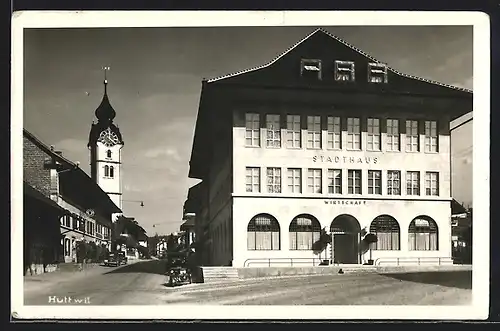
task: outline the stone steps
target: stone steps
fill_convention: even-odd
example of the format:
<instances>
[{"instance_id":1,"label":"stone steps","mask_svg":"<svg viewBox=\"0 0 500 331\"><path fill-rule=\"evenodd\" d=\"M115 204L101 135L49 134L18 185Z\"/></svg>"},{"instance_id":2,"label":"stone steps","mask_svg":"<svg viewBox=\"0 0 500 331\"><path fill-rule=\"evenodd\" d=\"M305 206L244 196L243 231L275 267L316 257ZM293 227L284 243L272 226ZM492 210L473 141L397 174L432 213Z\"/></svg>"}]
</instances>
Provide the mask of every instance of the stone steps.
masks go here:
<instances>
[{"instance_id":1,"label":"stone steps","mask_svg":"<svg viewBox=\"0 0 500 331\"><path fill-rule=\"evenodd\" d=\"M239 280L238 269L231 267L201 267L202 270L204 283L211 283L221 281L235 280Z\"/></svg>"}]
</instances>

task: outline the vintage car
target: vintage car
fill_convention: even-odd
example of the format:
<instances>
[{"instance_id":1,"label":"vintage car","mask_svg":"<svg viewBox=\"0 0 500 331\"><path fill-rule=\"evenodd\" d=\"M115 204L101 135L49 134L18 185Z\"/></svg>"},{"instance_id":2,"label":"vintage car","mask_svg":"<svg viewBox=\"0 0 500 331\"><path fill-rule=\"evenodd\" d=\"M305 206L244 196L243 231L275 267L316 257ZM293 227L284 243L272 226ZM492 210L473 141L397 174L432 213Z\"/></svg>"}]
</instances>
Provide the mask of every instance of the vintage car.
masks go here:
<instances>
[{"instance_id":1,"label":"vintage car","mask_svg":"<svg viewBox=\"0 0 500 331\"><path fill-rule=\"evenodd\" d=\"M128 259L124 252L120 251L121 252L118 252L120 263L120 264L125 265L128 263Z\"/></svg>"},{"instance_id":2,"label":"vintage car","mask_svg":"<svg viewBox=\"0 0 500 331\"><path fill-rule=\"evenodd\" d=\"M120 257L119 256L118 252L110 252L104 261L104 265L107 266L117 266L121 265Z\"/></svg>"},{"instance_id":3,"label":"vintage car","mask_svg":"<svg viewBox=\"0 0 500 331\"><path fill-rule=\"evenodd\" d=\"M181 266L176 266L171 268L170 268L167 273L169 286L173 287L186 284L191 284L192 280L190 271L186 268Z\"/></svg>"},{"instance_id":4,"label":"vintage car","mask_svg":"<svg viewBox=\"0 0 500 331\"><path fill-rule=\"evenodd\" d=\"M168 285L172 287L192 283L192 277L191 270L188 265L187 256L186 252L168 252L166 262L166 272L165 274L168 278Z\"/></svg>"}]
</instances>

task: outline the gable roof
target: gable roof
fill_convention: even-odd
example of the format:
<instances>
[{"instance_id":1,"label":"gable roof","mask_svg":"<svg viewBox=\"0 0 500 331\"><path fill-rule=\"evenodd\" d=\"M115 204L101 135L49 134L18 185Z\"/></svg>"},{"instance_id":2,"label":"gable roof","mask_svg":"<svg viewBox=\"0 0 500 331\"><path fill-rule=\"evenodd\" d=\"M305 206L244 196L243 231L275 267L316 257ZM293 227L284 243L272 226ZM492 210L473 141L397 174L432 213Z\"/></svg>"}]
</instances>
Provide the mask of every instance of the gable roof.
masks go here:
<instances>
[{"instance_id":1,"label":"gable roof","mask_svg":"<svg viewBox=\"0 0 500 331\"><path fill-rule=\"evenodd\" d=\"M276 62L287 54L312 36L318 33L323 33L340 43L357 52L368 59L376 63L383 63L370 55L348 43L340 38L321 28L318 28L281 53L277 55L274 59L267 63L259 66L242 70L232 73L205 80L207 83L211 83L237 76L262 69L270 66ZM473 91L469 89L458 87L411 75L400 72L388 66L387 65L387 70L395 74L403 77L412 79L451 89L472 93Z\"/></svg>"},{"instance_id":2,"label":"gable roof","mask_svg":"<svg viewBox=\"0 0 500 331\"><path fill-rule=\"evenodd\" d=\"M56 153L56 151L51 148L44 143L30 132L24 128L23 129L23 135L25 136L38 147L55 159L60 162L64 163L68 166L75 167L75 168L80 166L79 165L64 157L60 154Z\"/></svg>"}]
</instances>

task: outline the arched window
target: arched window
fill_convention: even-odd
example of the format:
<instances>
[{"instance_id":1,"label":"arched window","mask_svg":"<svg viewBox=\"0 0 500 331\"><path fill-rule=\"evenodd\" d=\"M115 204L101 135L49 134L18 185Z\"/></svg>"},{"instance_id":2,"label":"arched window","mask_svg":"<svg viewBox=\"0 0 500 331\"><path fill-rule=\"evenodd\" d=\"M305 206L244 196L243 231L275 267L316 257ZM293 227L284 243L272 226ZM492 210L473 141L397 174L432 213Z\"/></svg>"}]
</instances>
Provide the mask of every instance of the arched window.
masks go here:
<instances>
[{"instance_id":1,"label":"arched window","mask_svg":"<svg viewBox=\"0 0 500 331\"><path fill-rule=\"evenodd\" d=\"M438 228L436 222L432 218L425 216L419 216L412 221L409 226L408 235L408 244L409 250L438 250Z\"/></svg>"},{"instance_id":2,"label":"arched window","mask_svg":"<svg viewBox=\"0 0 500 331\"><path fill-rule=\"evenodd\" d=\"M319 221L314 217L310 215L306 215L302 214L294 218L290 224L289 228L290 242L290 250L313 250L313 244L320 239L321 227Z\"/></svg>"},{"instance_id":3,"label":"arched window","mask_svg":"<svg viewBox=\"0 0 500 331\"><path fill-rule=\"evenodd\" d=\"M109 177L113 178L114 176L114 168L115 167L111 166L109 168Z\"/></svg>"},{"instance_id":4,"label":"arched window","mask_svg":"<svg viewBox=\"0 0 500 331\"><path fill-rule=\"evenodd\" d=\"M270 215L264 214L259 214L251 219L247 228L247 250L280 250L280 226L277 220Z\"/></svg>"},{"instance_id":5,"label":"arched window","mask_svg":"<svg viewBox=\"0 0 500 331\"><path fill-rule=\"evenodd\" d=\"M105 165L104 168L104 175L105 177L109 177L109 166Z\"/></svg>"},{"instance_id":6,"label":"arched window","mask_svg":"<svg viewBox=\"0 0 500 331\"><path fill-rule=\"evenodd\" d=\"M112 157L112 153L111 150L107 150L106 154L107 158L111 158Z\"/></svg>"},{"instance_id":7,"label":"arched window","mask_svg":"<svg viewBox=\"0 0 500 331\"><path fill-rule=\"evenodd\" d=\"M382 215L375 218L372 222L370 226L370 233L377 235L377 242L373 244L372 249L377 250L400 250L400 228L397 220L392 217L388 215Z\"/></svg>"}]
</instances>

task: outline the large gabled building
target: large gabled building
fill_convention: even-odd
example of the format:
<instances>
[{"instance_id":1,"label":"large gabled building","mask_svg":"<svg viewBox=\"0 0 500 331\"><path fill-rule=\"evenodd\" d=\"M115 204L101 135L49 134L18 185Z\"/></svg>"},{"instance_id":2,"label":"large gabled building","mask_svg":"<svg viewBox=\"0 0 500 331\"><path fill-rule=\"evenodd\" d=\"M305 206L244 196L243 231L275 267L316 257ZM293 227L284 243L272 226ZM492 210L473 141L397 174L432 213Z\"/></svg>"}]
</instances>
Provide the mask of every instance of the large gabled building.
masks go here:
<instances>
[{"instance_id":1,"label":"large gabled building","mask_svg":"<svg viewBox=\"0 0 500 331\"><path fill-rule=\"evenodd\" d=\"M319 28L264 66L203 81L190 163L189 177L203 180L190 191L189 199L198 201L196 213L197 245L202 252L201 265L257 266L318 265L320 257L342 264L451 264L451 220L450 121L472 110L472 91L447 85L401 73ZM323 228L333 240L319 253L316 248ZM371 245L365 240L368 233L374 234L378 241Z\"/></svg>"}]
</instances>

